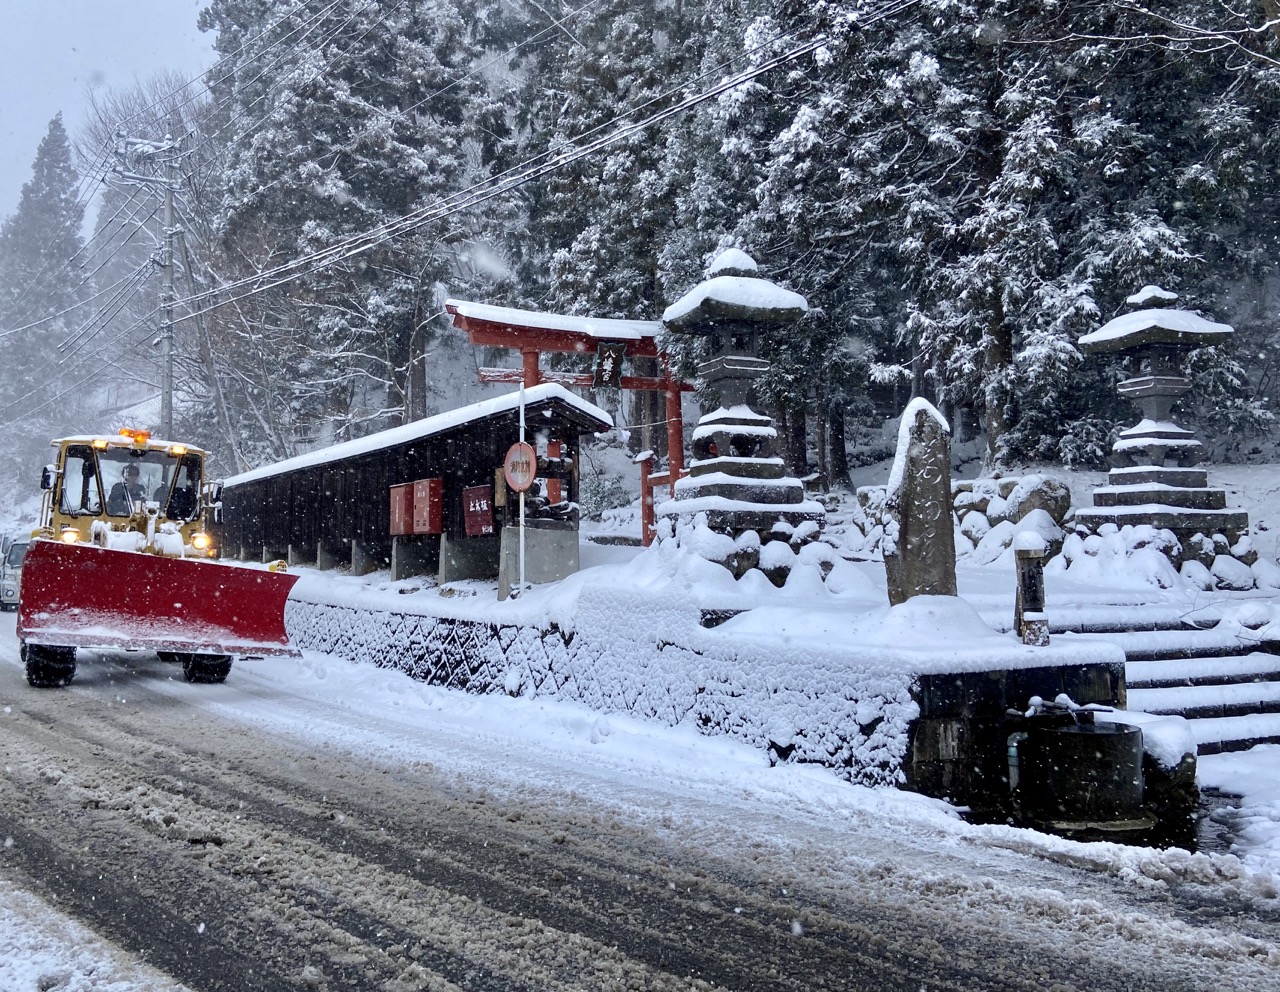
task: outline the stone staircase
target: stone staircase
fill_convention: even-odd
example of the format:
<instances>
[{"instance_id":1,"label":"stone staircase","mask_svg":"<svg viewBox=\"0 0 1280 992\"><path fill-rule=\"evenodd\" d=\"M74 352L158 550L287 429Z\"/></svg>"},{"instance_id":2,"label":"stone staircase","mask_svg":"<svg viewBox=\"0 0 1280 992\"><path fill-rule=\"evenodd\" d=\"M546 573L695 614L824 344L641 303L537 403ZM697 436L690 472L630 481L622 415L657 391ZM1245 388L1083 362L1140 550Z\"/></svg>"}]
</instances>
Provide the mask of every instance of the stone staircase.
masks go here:
<instances>
[{"instance_id":1,"label":"stone staircase","mask_svg":"<svg viewBox=\"0 0 1280 992\"><path fill-rule=\"evenodd\" d=\"M1229 629L1193 627L1172 611L1117 608L1115 617L1100 622L1096 614L1073 623L1069 613L1051 622L1051 633L1109 641L1125 650L1129 709L1156 714L1180 715L1187 719L1201 755L1247 749L1259 743L1280 743L1280 652L1280 642L1262 643L1252 632L1231 624Z\"/></svg>"}]
</instances>

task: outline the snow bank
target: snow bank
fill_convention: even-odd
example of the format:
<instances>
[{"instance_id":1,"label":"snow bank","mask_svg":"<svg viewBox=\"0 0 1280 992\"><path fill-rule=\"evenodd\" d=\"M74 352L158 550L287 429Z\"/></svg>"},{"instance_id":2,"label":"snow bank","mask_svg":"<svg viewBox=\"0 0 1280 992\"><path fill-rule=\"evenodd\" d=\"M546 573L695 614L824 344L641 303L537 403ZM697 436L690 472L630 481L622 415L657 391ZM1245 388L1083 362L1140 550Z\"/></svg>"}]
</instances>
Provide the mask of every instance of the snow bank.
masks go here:
<instances>
[{"instance_id":1,"label":"snow bank","mask_svg":"<svg viewBox=\"0 0 1280 992\"><path fill-rule=\"evenodd\" d=\"M305 575L288 603L286 623L295 645L405 672L420 681L467 691L577 701L599 712L623 713L713 735L727 735L769 752L775 760L821 764L862 785L893 785L902 783L909 725L920 713L913 696L922 675L1087 664L1118 664L1121 651L1108 643L1065 641L1037 649L988 627L968 603L949 597L917 597L895 608L868 604L868 582L847 563L840 563L824 586L815 566L797 569L784 589L775 589L764 579L753 589L751 571L736 582L727 570L664 542L626 563L589 568L556 585L536 589L513 604L493 602L493 589L478 587L473 596L405 596L370 589L351 595L356 580ZM706 628L700 596L709 589L719 601L761 604Z\"/></svg>"}]
</instances>

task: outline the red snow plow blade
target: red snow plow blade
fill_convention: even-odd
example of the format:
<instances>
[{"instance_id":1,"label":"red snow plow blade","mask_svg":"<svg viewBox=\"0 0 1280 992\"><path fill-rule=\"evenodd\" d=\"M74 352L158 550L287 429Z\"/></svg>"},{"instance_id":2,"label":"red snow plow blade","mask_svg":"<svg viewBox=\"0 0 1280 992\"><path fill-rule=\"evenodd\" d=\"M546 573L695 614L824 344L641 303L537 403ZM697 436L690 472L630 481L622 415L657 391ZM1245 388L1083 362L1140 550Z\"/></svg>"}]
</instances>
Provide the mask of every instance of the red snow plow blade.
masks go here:
<instances>
[{"instance_id":1,"label":"red snow plow blade","mask_svg":"<svg viewBox=\"0 0 1280 992\"><path fill-rule=\"evenodd\" d=\"M18 638L25 643L48 646L130 648L191 653L298 656L300 652L289 645L284 625L285 601L298 576L206 560L169 558L138 552L106 549L93 545L34 540L24 561L17 628Z\"/></svg>"}]
</instances>

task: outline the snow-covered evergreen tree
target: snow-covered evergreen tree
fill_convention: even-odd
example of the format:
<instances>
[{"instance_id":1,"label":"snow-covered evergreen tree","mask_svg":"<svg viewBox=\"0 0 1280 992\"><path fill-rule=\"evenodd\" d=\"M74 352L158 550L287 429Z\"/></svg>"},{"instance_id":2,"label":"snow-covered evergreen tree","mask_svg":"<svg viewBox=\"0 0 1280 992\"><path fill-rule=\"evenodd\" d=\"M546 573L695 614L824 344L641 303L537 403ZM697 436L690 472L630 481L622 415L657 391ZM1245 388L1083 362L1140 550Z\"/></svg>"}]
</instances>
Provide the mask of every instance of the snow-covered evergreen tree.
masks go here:
<instances>
[{"instance_id":1,"label":"snow-covered evergreen tree","mask_svg":"<svg viewBox=\"0 0 1280 992\"><path fill-rule=\"evenodd\" d=\"M75 388L78 375L64 367L62 352L73 345L84 317L83 302L92 295L92 279L81 258L84 243L80 228L83 216L78 174L60 113L51 120L34 158L31 179L23 185L17 210L0 224L0 361L6 373L0 379L0 410L7 425L0 472L9 479L14 471L27 473L20 483L26 486L52 433L77 424L83 413L84 392Z\"/></svg>"},{"instance_id":2,"label":"snow-covered evergreen tree","mask_svg":"<svg viewBox=\"0 0 1280 992\"><path fill-rule=\"evenodd\" d=\"M474 139L472 104L479 82L467 73L475 53L459 10L448 0L422 0L396 6L356 0L337 5L224 1L206 11L204 24L219 31L219 49L239 52L244 65L211 86L228 117L223 129L231 148L222 182L224 212L220 224L224 261L240 274L265 269L282 260L335 250L336 262L312 267L306 277L246 323L229 318L242 347L288 377L255 376L259 388L276 391L276 420L297 419L281 432L304 444L339 439L425 415L426 407L424 352L439 325L437 286L448 281L462 228L449 220L373 238L358 253L345 250L350 238L387 226L463 187L469 166L467 144ZM270 332L261 349L253 339L255 325ZM274 61L262 54L280 43L286 39Z\"/></svg>"}]
</instances>

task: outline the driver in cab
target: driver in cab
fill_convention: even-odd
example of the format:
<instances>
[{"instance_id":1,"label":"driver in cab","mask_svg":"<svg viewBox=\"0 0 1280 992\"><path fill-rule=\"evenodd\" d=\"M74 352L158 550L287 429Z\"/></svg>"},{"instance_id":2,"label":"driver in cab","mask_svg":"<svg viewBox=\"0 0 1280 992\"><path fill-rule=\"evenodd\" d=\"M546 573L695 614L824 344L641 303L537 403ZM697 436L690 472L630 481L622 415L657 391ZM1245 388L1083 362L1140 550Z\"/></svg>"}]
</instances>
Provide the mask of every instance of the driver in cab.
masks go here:
<instances>
[{"instance_id":1,"label":"driver in cab","mask_svg":"<svg viewBox=\"0 0 1280 992\"><path fill-rule=\"evenodd\" d=\"M132 514L134 507L145 500L145 489L140 480L140 470L137 464L127 464L124 469L122 481L113 486L107 501L107 514L122 516Z\"/></svg>"}]
</instances>

